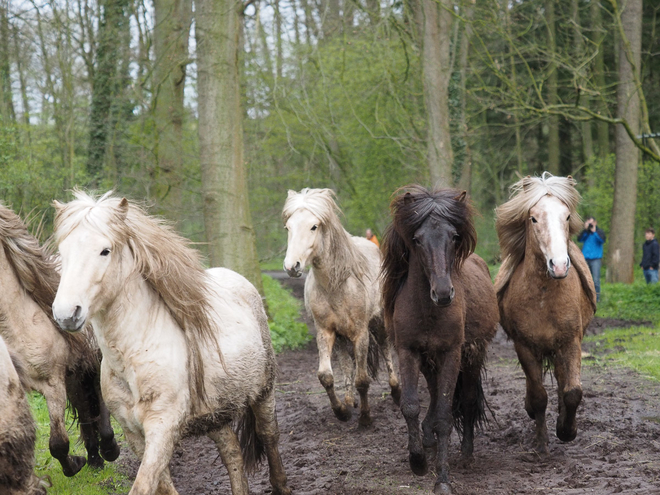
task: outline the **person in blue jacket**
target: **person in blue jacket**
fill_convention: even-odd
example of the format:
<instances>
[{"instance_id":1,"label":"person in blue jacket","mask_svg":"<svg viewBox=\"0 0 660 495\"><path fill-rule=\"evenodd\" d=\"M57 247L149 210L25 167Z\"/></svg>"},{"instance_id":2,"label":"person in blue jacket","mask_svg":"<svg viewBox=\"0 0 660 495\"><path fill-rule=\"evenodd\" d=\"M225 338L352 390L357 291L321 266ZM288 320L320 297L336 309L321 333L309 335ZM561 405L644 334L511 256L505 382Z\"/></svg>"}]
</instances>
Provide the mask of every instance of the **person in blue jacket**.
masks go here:
<instances>
[{"instance_id":1,"label":"person in blue jacket","mask_svg":"<svg viewBox=\"0 0 660 495\"><path fill-rule=\"evenodd\" d=\"M654 284L658 283L658 270L660 262L660 246L655 238L655 232L653 228L648 228L645 232L646 241L643 245L643 256L640 265L643 269L645 279L647 284Z\"/></svg>"},{"instance_id":2,"label":"person in blue jacket","mask_svg":"<svg viewBox=\"0 0 660 495\"><path fill-rule=\"evenodd\" d=\"M590 215L585 222L583 231L578 237L578 242L583 242L582 252L590 269L594 283L597 296L597 301L600 301L600 275L603 253L603 245L606 240L606 236L602 229L598 228L596 219Z\"/></svg>"}]
</instances>

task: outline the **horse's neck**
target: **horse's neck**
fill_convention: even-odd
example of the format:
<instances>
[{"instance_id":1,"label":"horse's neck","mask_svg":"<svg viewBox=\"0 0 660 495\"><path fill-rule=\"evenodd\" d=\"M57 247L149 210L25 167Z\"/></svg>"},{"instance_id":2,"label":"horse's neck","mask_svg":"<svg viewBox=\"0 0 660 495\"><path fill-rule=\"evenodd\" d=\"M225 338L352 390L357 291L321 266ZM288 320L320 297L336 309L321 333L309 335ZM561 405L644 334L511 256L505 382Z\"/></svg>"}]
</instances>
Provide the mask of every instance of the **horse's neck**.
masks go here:
<instances>
[{"instance_id":1,"label":"horse's neck","mask_svg":"<svg viewBox=\"0 0 660 495\"><path fill-rule=\"evenodd\" d=\"M36 302L32 298L25 290L19 280L14 269L9 262L0 244L0 286L2 289L2 297L0 297L0 315L6 319L9 326L17 331L27 323L33 321L33 316L37 311L43 313ZM48 321L48 316L44 314L43 321Z\"/></svg>"},{"instance_id":2,"label":"horse's neck","mask_svg":"<svg viewBox=\"0 0 660 495\"><path fill-rule=\"evenodd\" d=\"M341 241L342 245L336 246L331 246L327 245L327 239L324 239L323 253L315 254L312 259L311 268L314 272L314 278L317 283L326 289L336 287L339 282L344 280L338 280L348 272L350 273L353 267L349 265L355 261L350 257L345 255L351 246L347 244L353 242L349 234L344 232L345 236L342 236Z\"/></svg>"}]
</instances>

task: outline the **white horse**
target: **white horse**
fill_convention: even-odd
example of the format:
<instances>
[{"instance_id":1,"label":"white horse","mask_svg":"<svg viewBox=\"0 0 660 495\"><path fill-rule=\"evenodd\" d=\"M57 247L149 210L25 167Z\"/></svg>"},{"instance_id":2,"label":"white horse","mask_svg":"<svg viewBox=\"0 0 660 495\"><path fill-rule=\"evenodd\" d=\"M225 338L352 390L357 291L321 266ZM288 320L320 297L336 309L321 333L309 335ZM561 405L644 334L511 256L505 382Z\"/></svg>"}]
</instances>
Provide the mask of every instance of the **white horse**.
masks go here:
<instances>
[{"instance_id":1,"label":"white horse","mask_svg":"<svg viewBox=\"0 0 660 495\"><path fill-rule=\"evenodd\" d=\"M35 424L31 414L22 381L25 376L17 362L11 358L4 340L0 336L0 494L5 495L38 495L45 494L46 490L39 479L34 473L35 460L34 453L36 436L35 429Z\"/></svg>"},{"instance_id":2,"label":"white horse","mask_svg":"<svg viewBox=\"0 0 660 495\"><path fill-rule=\"evenodd\" d=\"M360 410L359 423L364 426L371 424L368 393L371 378L367 368L375 375L377 371L378 344L382 347L386 362L393 399L398 405L400 396L400 386L392 361L392 347L385 331L382 313L380 272L381 256L377 246L364 238L351 236L342 226L338 215L339 211L330 189L312 189L304 188L300 193L290 190L283 211L283 220L288 233L288 244L284 265L285 271L292 277L299 277L308 262L311 268L305 283L304 297L307 310L313 317L316 326L319 357L318 378L328 394L333 411L339 420L348 421L356 404L354 393L354 386L360 394ZM353 342L355 362L354 365L344 345L338 345L338 355L344 376L346 391L344 404L335 395L331 358L335 340Z\"/></svg>"},{"instance_id":3,"label":"white horse","mask_svg":"<svg viewBox=\"0 0 660 495\"><path fill-rule=\"evenodd\" d=\"M97 201L80 191L75 191L75 200L63 205L56 202L55 235L62 261L62 277L53 306L53 314L62 329L75 332L90 320L102 351L101 386L108 407L123 428L130 445L142 462L129 495L176 494L167 468L175 445L184 434L205 434L214 440L229 474L233 494L248 495L246 471L255 465L265 448L274 494L290 494L278 449L279 432L275 412L274 384L276 364L265 313L259 293L245 278L230 270L219 268L203 270L198 253L159 219L149 216L137 206L107 193ZM241 420L242 439L240 443L232 427L235 420Z\"/></svg>"}]
</instances>

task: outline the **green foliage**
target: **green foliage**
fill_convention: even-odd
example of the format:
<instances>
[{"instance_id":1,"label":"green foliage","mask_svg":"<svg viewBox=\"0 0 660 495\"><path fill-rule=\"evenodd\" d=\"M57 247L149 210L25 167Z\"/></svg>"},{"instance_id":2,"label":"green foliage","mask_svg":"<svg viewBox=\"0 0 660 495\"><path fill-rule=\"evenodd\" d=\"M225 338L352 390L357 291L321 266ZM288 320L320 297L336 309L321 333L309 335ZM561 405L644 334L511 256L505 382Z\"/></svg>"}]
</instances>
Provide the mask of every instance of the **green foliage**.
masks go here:
<instances>
[{"instance_id":1,"label":"green foliage","mask_svg":"<svg viewBox=\"0 0 660 495\"><path fill-rule=\"evenodd\" d=\"M614 318L635 321L650 321L656 324L660 324L660 284L648 285L644 282L640 270L637 270L635 284L602 284L601 291L601 299L596 313L598 317Z\"/></svg>"},{"instance_id":2,"label":"green foliage","mask_svg":"<svg viewBox=\"0 0 660 495\"><path fill-rule=\"evenodd\" d=\"M274 279L264 274L262 278L267 303L271 319L269 323L273 345L276 352L281 352L284 348L293 349L297 349L312 339L306 324L300 321L301 303Z\"/></svg>"},{"instance_id":3,"label":"green foliage","mask_svg":"<svg viewBox=\"0 0 660 495\"><path fill-rule=\"evenodd\" d=\"M116 464L106 463L102 470L95 470L86 465L76 476L69 478L63 475L60 463L50 455L48 446L50 427L48 412L45 399L39 394L34 393L28 398L37 427L36 462L36 472L38 476L43 477L48 476L53 484L48 490L49 495L105 495L119 493L126 493L130 490L131 482L127 477L119 472ZM68 429L70 440L70 452L74 455L86 456L86 452L82 443L79 439L78 428L71 425ZM121 436L121 428L113 420L113 427L117 436Z\"/></svg>"},{"instance_id":4,"label":"green foliage","mask_svg":"<svg viewBox=\"0 0 660 495\"><path fill-rule=\"evenodd\" d=\"M655 380L660 380L660 334L657 328L638 327L606 330L603 334L585 337L585 342L597 344L595 353L599 359L603 358L604 362L631 368Z\"/></svg>"}]
</instances>

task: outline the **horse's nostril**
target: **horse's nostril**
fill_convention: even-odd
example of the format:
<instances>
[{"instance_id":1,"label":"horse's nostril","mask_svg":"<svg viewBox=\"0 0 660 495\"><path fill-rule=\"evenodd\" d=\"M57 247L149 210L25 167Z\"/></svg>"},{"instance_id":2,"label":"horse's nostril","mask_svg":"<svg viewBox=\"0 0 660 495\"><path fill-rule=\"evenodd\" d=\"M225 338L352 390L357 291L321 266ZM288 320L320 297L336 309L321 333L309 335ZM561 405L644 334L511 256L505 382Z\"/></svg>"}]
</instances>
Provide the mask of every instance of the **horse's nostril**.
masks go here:
<instances>
[{"instance_id":1,"label":"horse's nostril","mask_svg":"<svg viewBox=\"0 0 660 495\"><path fill-rule=\"evenodd\" d=\"M300 262L296 262L295 266L295 270L300 272L301 266Z\"/></svg>"},{"instance_id":2,"label":"horse's nostril","mask_svg":"<svg viewBox=\"0 0 660 495\"><path fill-rule=\"evenodd\" d=\"M449 294L450 299L453 299L455 295L455 291L454 287L451 287L450 292L450 296Z\"/></svg>"},{"instance_id":3,"label":"horse's nostril","mask_svg":"<svg viewBox=\"0 0 660 495\"><path fill-rule=\"evenodd\" d=\"M550 268L554 267L554 263L552 259L551 260L550 258L549 263Z\"/></svg>"},{"instance_id":4,"label":"horse's nostril","mask_svg":"<svg viewBox=\"0 0 660 495\"><path fill-rule=\"evenodd\" d=\"M430 295L431 298L434 303L437 303L438 301L438 297L436 291L432 289Z\"/></svg>"},{"instance_id":5,"label":"horse's nostril","mask_svg":"<svg viewBox=\"0 0 660 495\"><path fill-rule=\"evenodd\" d=\"M79 306L76 306L73 314L73 318L75 319L79 318L82 310L81 306L77 305Z\"/></svg>"}]
</instances>

